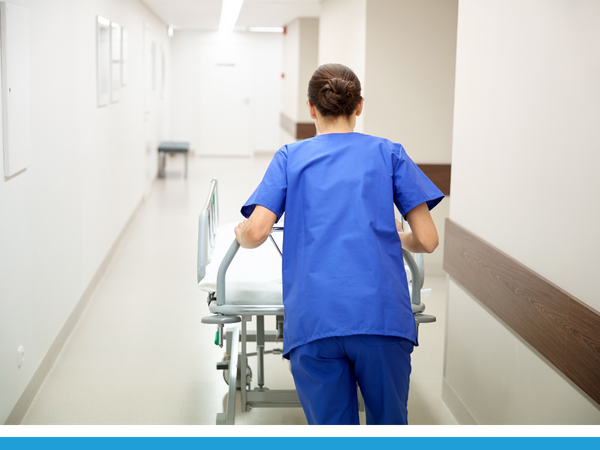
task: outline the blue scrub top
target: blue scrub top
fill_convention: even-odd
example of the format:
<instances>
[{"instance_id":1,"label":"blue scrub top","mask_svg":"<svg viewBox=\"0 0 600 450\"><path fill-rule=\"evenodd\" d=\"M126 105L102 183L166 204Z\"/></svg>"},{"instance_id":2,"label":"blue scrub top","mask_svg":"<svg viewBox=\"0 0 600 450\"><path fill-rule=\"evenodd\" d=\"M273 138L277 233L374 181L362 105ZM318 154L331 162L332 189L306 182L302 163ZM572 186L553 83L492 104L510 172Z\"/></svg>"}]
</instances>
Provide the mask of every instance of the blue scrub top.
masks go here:
<instances>
[{"instance_id":1,"label":"blue scrub top","mask_svg":"<svg viewBox=\"0 0 600 450\"><path fill-rule=\"evenodd\" d=\"M262 181L241 210L242 216L249 217L257 204L275 212L278 221L286 213L283 244L282 278L285 313L284 332L284 358L293 348L321 338L362 334L396 336L408 339L417 345L417 333L411 306L400 241L396 228L393 203L404 217L412 208L426 202L430 210L445 197L408 156L401 145L388 140L358 133L326 134L284 146L276 153Z\"/></svg>"}]
</instances>

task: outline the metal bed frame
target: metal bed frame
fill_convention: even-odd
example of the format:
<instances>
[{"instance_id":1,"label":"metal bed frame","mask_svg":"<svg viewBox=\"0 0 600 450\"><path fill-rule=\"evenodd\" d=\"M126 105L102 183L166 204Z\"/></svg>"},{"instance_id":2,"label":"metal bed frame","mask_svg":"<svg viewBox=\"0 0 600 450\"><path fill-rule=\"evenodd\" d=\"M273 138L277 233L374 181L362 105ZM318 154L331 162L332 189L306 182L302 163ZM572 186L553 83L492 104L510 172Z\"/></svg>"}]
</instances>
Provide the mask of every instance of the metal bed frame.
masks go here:
<instances>
[{"instance_id":1,"label":"metal bed frame","mask_svg":"<svg viewBox=\"0 0 600 450\"><path fill-rule=\"evenodd\" d=\"M207 301L211 315L202 318L202 323L218 325L216 342L221 348L226 340L226 354L231 356L217 363L217 370L224 370L224 377L229 385L229 389L225 412L217 413L216 424L234 425L235 420L236 389L240 389L241 411L245 412L254 407L297 407L301 406L296 389L284 389L271 390L264 386L264 354L269 353L281 353L281 349L265 351L265 342L283 342L283 327L284 309L283 305L228 305L226 298L226 276L227 270L240 247L239 243L234 239L220 265L217 274L217 288L215 293L209 293ZM217 180L212 180L208 197L200 214L199 221L197 271L198 283L204 278L206 273L206 266L210 261L210 254L216 243L215 235L219 221ZM424 281L423 255L411 253L403 249L403 256L412 276L411 305L417 327L422 323L436 322L435 316L423 314L425 307L421 300L421 291ZM252 375L248 365L248 356L257 356L257 387L251 389ZM276 315L276 331L266 331L264 321L266 315ZM246 324L252 320L252 315L257 317L256 332L248 331ZM256 342L257 350L256 354L247 352L247 342ZM283 231L283 227L274 227L273 233ZM281 251L271 236L271 240L280 254ZM359 394L360 407L362 411L362 398Z\"/></svg>"}]
</instances>

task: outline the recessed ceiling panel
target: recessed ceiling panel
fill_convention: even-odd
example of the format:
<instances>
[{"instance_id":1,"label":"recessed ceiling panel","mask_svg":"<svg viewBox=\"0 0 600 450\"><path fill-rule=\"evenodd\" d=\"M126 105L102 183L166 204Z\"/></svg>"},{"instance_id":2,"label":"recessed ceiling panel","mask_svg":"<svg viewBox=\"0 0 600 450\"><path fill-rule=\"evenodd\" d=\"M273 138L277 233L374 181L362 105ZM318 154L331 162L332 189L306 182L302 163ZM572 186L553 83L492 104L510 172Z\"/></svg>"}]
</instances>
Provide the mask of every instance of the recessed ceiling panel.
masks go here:
<instances>
[{"instance_id":1,"label":"recessed ceiling panel","mask_svg":"<svg viewBox=\"0 0 600 450\"><path fill-rule=\"evenodd\" d=\"M284 26L299 17L319 17L320 5L318 1L306 1L302 2L296 1L275 1L245 0L236 25L239 27L262 26Z\"/></svg>"},{"instance_id":2,"label":"recessed ceiling panel","mask_svg":"<svg viewBox=\"0 0 600 450\"><path fill-rule=\"evenodd\" d=\"M264 26L283 26L299 17L318 17L319 13L321 0L245 0L235 27ZM178 29L183 28L218 29L222 4L222 0L141 0L164 21Z\"/></svg>"}]
</instances>

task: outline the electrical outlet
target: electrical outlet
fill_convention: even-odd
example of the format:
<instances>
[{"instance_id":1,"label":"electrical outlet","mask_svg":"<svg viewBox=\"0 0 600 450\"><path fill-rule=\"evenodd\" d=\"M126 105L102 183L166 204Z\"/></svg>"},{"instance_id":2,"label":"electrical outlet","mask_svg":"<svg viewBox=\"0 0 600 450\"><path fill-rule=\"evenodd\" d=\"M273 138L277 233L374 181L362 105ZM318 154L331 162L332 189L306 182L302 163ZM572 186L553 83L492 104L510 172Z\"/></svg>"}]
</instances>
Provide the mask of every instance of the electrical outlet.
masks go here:
<instances>
[{"instance_id":1,"label":"electrical outlet","mask_svg":"<svg viewBox=\"0 0 600 450\"><path fill-rule=\"evenodd\" d=\"M17 359L18 368L20 368L24 362L25 354L24 346L20 345L17 351L18 355L18 361Z\"/></svg>"}]
</instances>

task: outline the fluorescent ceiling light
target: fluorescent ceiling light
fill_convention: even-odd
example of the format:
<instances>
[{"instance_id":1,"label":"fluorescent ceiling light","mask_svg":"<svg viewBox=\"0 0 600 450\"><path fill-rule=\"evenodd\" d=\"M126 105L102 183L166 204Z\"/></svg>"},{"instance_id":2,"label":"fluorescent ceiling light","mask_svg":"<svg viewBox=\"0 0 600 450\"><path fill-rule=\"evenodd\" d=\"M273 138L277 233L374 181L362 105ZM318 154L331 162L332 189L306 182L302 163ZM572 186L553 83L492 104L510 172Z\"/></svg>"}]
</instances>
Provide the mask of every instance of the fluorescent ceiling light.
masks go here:
<instances>
[{"instance_id":1,"label":"fluorescent ceiling light","mask_svg":"<svg viewBox=\"0 0 600 450\"><path fill-rule=\"evenodd\" d=\"M283 27L250 27L247 29L251 32L268 32L279 33L283 33L284 29Z\"/></svg>"},{"instance_id":2,"label":"fluorescent ceiling light","mask_svg":"<svg viewBox=\"0 0 600 450\"><path fill-rule=\"evenodd\" d=\"M244 0L223 0L221 16L219 29L222 31L229 31L233 30L239 14L243 1Z\"/></svg>"}]
</instances>

